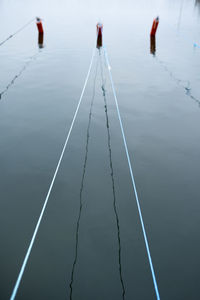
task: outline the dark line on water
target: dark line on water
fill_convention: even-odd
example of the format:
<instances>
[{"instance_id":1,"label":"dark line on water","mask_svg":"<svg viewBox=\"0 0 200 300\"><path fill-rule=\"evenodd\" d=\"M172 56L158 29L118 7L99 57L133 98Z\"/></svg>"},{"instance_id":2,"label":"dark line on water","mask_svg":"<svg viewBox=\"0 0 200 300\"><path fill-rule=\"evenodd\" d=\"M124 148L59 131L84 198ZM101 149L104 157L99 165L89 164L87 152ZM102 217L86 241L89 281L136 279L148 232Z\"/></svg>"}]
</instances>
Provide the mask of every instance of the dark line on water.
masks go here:
<instances>
[{"instance_id":1,"label":"dark line on water","mask_svg":"<svg viewBox=\"0 0 200 300\"><path fill-rule=\"evenodd\" d=\"M115 182L114 177L114 173L112 159L111 140L109 123L108 112L106 95L105 82L103 75L103 70L101 56L101 49L99 49L101 71L102 83L102 90L104 101L104 105L106 120L107 135L107 139L109 154L110 173L111 177L112 184L113 202L113 207L116 220L117 229L118 247L118 255L119 273L122 291L122 299L124 300L125 298L125 287L122 273L122 269L121 250L121 244L120 229L120 225L117 207L116 202Z\"/></svg>"},{"instance_id":2,"label":"dark line on water","mask_svg":"<svg viewBox=\"0 0 200 300\"><path fill-rule=\"evenodd\" d=\"M76 228L76 236L75 251L75 255L74 259L71 273L70 290L70 300L72 300L73 296L73 287L75 270L77 262L78 256L79 233L80 223L82 210L83 206L83 202L82 195L84 187L84 182L87 164L88 154L89 145L90 131L91 121L92 117L92 113L95 95L96 83L97 74L98 66L98 61L97 59L95 74L93 87L93 91L91 103L90 107L88 123L86 139L85 157L84 159L83 170L82 174L81 185L79 195L80 202L79 207L79 211Z\"/></svg>"},{"instance_id":3,"label":"dark line on water","mask_svg":"<svg viewBox=\"0 0 200 300\"><path fill-rule=\"evenodd\" d=\"M183 8L184 0L182 0L181 3L179 15L177 25L177 31L179 31L181 23L182 15Z\"/></svg>"},{"instance_id":4,"label":"dark line on water","mask_svg":"<svg viewBox=\"0 0 200 300\"><path fill-rule=\"evenodd\" d=\"M173 81L174 81L185 90L185 94L188 96L197 103L200 108L200 100L194 96L192 95L190 85L190 81L188 80L183 80L179 79L176 77L174 75L168 68L166 65L166 63L160 60L156 57L155 57L157 61L164 69L169 75Z\"/></svg>"},{"instance_id":5,"label":"dark line on water","mask_svg":"<svg viewBox=\"0 0 200 300\"><path fill-rule=\"evenodd\" d=\"M9 89L22 74L27 68L32 61L37 57L38 53L36 54L29 58L29 59L25 64L18 74L17 73L14 77L2 92L0 92L0 99L1 101L2 97Z\"/></svg>"}]
</instances>

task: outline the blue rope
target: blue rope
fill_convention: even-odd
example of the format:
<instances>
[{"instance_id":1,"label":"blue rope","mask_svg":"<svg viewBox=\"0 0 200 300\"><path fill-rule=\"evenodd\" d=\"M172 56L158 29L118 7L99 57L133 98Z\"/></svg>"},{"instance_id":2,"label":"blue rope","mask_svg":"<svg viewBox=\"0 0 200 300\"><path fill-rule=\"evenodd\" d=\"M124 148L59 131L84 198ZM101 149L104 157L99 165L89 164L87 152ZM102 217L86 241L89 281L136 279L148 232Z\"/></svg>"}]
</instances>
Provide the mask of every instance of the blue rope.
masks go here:
<instances>
[{"instance_id":1,"label":"blue rope","mask_svg":"<svg viewBox=\"0 0 200 300\"><path fill-rule=\"evenodd\" d=\"M118 104L114 83L112 77L111 71L111 67L109 63L108 56L105 46L104 48L105 58L107 63L109 74L110 79L114 96L115 101L119 120L123 139L124 144L127 158L131 177L135 196L141 224L145 243L147 253L153 280L157 300L160 300L160 298L157 283L153 265L147 237L145 228L142 214L139 200L138 196L134 177L133 173L129 154L126 140L124 131L121 117Z\"/></svg>"},{"instance_id":2,"label":"blue rope","mask_svg":"<svg viewBox=\"0 0 200 300\"><path fill-rule=\"evenodd\" d=\"M91 70L94 57L96 48L94 49L91 60L89 68L82 91L76 110L69 130L62 151L55 171L48 192L42 209L37 223L30 243L26 254L22 265L16 282L11 296L9 300L14 300L16 296L22 278L32 249L39 227L44 213L54 184L60 165L67 145L69 140L74 123L82 100L85 90L89 77Z\"/></svg>"}]
</instances>

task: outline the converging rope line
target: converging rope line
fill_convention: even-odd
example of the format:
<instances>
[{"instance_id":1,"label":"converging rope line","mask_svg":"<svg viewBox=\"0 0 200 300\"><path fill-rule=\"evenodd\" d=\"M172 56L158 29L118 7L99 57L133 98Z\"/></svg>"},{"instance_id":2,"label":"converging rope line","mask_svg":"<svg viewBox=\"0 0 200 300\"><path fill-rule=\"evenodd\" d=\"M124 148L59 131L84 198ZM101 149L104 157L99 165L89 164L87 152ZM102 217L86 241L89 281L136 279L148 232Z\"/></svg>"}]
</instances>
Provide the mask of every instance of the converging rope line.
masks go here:
<instances>
[{"instance_id":1,"label":"converging rope line","mask_svg":"<svg viewBox=\"0 0 200 300\"><path fill-rule=\"evenodd\" d=\"M77 116L78 111L83 97L85 90L89 77L91 70L95 52L96 49L94 48L88 72L85 81L79 101L74 115L72 121L71 125L66 138L60 157L51 182L46 198L39 217L30 243L26 254L22 265L13 290L10 300L14 300L16 296L22 278L32 249L38 230L44 213L54 184L60 165L67 145L69 140L70 135L75 121Z\"/></svg>"},{"instance_id":2,"label":"converging rope line","mask_svg":"<svg viewBox=\"0 0 200 300\"><path fill-rule=\"evenodd\" d=\"M151 256L150 250L147 237L145 228L142 214L139 200L134 177L131 163L129 154L126 140L124 131L121 117L118 104L114 83L112 77L111 68L109 63L107 51L105 47L104 48L104 53L107 64L108 69L114 97L118 116L121 130L124 144L127 158L131 177L132 181L133 188L136 200L138 210L141 224L145 243L147 253L153 280L155 292L156 294L157 300L160 300L160 297L157 284L156 278L152 261Z\"/></svg>"},{"instance_id":3,"label":"converging rope line","mask_svg":"<svg viewBox=\"0 0 200 300\"><path fill-rule=\"evenodd\" d=\"M24 29L36 19L34 18L32 19L27 23L24 25L14 33L9 36L9 37L4 40L5 41L0 42L0 46L1 46L5 43L10 39L16 35Z\"/></svg>"},{"instance_id":4,"label":"converging rope line","mask_svg":"<svg viewBox=\"0 0 200 300\"><path fill-rule=\"evenodd\" d=\"M82 175L79 196L79 210L76 227L76 233L75 250L75 254L74 258L71 272L70 291L70 300L74 299L73 298L73 290L74 278L78 256L79 235L80 224L81 220L83 204L83 194L85 178L86 171L87 167L88 155L89 148L90 130L92 118L93 106L95 97L96 85L97 74L99 61L97 56L96 65L95 74L94 78L93 87L93 89L91 101L90 105L90 109L89 113L87 130L86 137L85 155L84 159Z\"/></svg>"},{"instance_id":5,"label":"converging rope line","mask_svg":"<svg viewBox=\"0 0 200 300\"><path fill-rule=\"evenodd\" d=\"M123 278L122 270L121 245L120 226L120 222L118 213L117 204L116 194L115 187L114 172L112 159L111 140L110 130L108 114L108 110L106 94L105 83L102 61L102 56L101 47L99 50L101 71L102 87L103 96L104 102L104 107L106 120L107 136L107 141L109 154L109 158L110 172L112 185L113 201L113 207L116 221L117 229L118 249L118 255L119 275L121 284L122 292L122 299L125 300L125 292L126 294L125 286Z\"/></svg>"}]
</instances>

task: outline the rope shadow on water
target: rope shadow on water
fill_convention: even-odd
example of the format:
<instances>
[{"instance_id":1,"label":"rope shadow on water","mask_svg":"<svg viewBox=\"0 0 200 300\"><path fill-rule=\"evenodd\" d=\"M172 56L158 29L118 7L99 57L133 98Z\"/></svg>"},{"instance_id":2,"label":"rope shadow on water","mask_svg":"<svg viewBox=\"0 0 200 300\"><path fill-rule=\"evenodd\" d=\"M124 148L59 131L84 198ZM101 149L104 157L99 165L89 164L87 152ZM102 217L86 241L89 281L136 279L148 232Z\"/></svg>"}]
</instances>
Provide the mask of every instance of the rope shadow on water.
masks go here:
<instances>
[{"instance_id":1,"label":"rope shadow on water","mask_svg":"<svg viewBox=\"0 0 200 300\"><path fill-rule=\"evenodd\" d=\"M182 80L176 77L168 67L167 67L165 62L159 59L155 56L154 57L159 64L163 67L165 71L169 74L170 78L185 90L185 95L189 97L197 103L200 109L200 100L194 96L193 95L191 92L191 84L189 80Z\"/></svg>"},{"instance_id":2,"label":"rope shadow on water","mask_svg":"<svg viewBox=\"0 0 200 300\"><path fill-rule=\"evenodd\" d=\"M116 221L117 229L118 250L118 257L119 273L122 291L122 299L124 300L125 298L125 287L122 272L122 268L121 249L121 244L120 229L120 225L118 212L116 202L116 196L115 185L114 174L112 158L111 141L110 131L109 122L108 111L106 93L105 84L105 80L103 74L103 70L102 61L101 57L102 57L101 49L99 49L100 61L101 70L102 86L102 90L104 101L104 105L106 121L107 137L107 141L109 154L109 158L110 172L112 184L113 203L113 207Z\"/></svg>"},{"instance_id":3,"label":"rope shadow on water","mask_svg":"<svg viewBox=\"0 0 200 300\"><path fill-rule=\"evenodd\" d=\"M88 123L87 130L86 138L85 155L84 159L82 176L81 181L81 185L79 195L79 212L76 227L76 234L75 249L75 253L71 274L71 280L69 285L70 287L70 300L74 299L73 298L73 288L75 271L78 258L78 253L79 237L79 233L81 217L83 205L82 192L83 194L84 185L84 181L86 172L88 156L89 145L90 133L90 128L92 119L92 115L94 100L95 96L96 84L97 73L98 67L98 59L96 63L95 78L94 76L93 90L91 102L90 107Z\"/></svg>"},{"instance_id":4,"label":"rope shadow on water","mask_svg":"<svg viewBox=\"0 0 200 300\"><path fill-rule=\"evenodd\" d=\"M110 80L111 85L116 107L120 127L125 150L128 164L132 183L133 190L135 197L136 202L140 221L146 249L147 254L153 282L157 300L160 300L160 296L159 292L155 273L149 245L144 222L141 208L140 201L138 195L135 178L133 172L133 170L130 157L123 125L121 116L116 92L112 75L111 71L111 67L109 61L108 55L105 45L104 47L104 56L106 63Z\"/></svg>"},{"instance_id":5,"label":"rope shadow on water","mask_svg":"<svg viewBox=\"0 0 200 300\"><path fill-rule=\"evenodd\" d=\"M5 88L1 93L0 91L0 101L4 95L5 94L6 94L9 89L22 74L27 68L32 61L37 58L37 57L39 53L37 53L35 54L29 58L29 59L25 64L21 70L20 70L18 74L16 74L10 82Z\"/></svg>"}]
</instances>

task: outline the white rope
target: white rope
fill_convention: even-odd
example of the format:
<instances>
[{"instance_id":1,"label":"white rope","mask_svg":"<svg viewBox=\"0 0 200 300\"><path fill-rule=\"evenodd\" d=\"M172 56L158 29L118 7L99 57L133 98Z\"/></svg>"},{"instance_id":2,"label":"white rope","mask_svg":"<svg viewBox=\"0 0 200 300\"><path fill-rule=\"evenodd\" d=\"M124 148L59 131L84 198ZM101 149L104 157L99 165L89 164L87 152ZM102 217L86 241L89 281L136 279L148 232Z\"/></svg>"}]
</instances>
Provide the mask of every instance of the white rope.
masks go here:
<instances>
[{"instance_id":1,"label":"white rope","mask_svg":"<svg viewBox=\"0 0 200 300\"><path fill-rule=\"evenodd\" d=\"M0 47L1 46L10 39L20 32L24 29L36 19L34 18L32 19L27 23L24 25L14 33L10 35L10 36L0 43Z\"/></svg>"},{"instance_id":2,"label":"white rope","mask_svg":"<svg viewBox=\"0 0 200 300\"><path fill-rule=\"evenodd\" d=\"M30 243L26 254L22 265L16 282L11 296L9 300L14 300L16 296L22 277L32 249L38 230L49 199L58 171L65 151L66 147L68 143L69 139L75 120L82 100L85 90L89 77L91 70L94 57L95 53L95 49L94 48L89 68L82 91L76 110L66 139L61 153L60 157L49 188L47 195L36 226Z\"/></svg>"},{"instance_id":3,"label":"white rope","mask_svg":"<svg viewBox=\"0 0 200 300\"><path fill-rule=\"evenodd\" d=\"M133 187L137 205L138 210L141 224L145 243L149 262L153 280L155 291L157 298L157 300L160 300L160 298L156 279L153 265L152 261L148 242L145 228L142 214L139 200L138 196L134 177L132 169L132 167L129 154L126 140L124 131L121 117L118 104L114 83L112 78L111 69L108 58L107 52L105 46L104 48L105 58L107 63L109 74L110 79L117 110L117 112L120 124L122 135L126 153L127 158Z\"/></svg>"}]
</instances>

